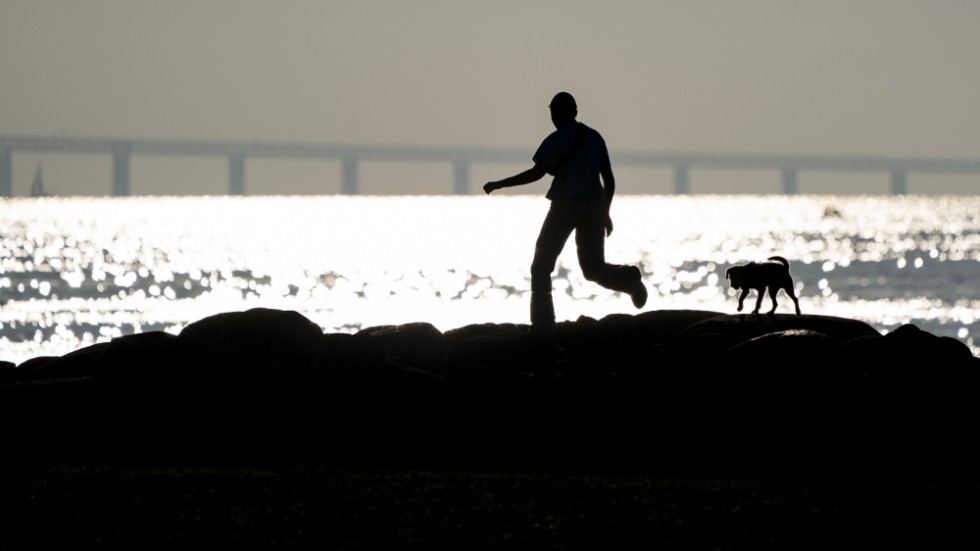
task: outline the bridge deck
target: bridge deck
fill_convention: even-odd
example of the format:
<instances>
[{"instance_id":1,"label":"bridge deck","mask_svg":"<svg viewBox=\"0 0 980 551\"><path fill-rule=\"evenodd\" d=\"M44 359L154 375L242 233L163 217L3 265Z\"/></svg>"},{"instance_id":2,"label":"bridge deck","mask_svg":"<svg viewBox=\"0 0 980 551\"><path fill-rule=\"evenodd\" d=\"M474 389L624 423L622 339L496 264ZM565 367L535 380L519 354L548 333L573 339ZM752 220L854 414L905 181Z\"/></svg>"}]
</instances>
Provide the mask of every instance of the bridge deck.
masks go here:
<instances>
[{"instance_id":1,"label":"bridge deck","mask_svg":"<svg viewBox=\"0 0 980 551\"><path fill-rule=\"evenodd\" d=\"M120 139L56 136L52 137L0 136L0 196L11 196L12 152L19 152L111 155L113 160L113 195L129 195L129 159L131 155L192 156L226 157L229 163L229 194L245 194L245 160L251 158L294 159L322 159L342 161L342 189L345 194L356 194L358 190L357 166L360 161L443 162L453 164L454 191L459 194L469 193L469 165L476 163L500 163L517 164L529 162L529 152L523 149L498 148L331 144L189 140ZM892 194L907 194L906 176L911 173L954 174L980 174L980 159L915 158L852 156L783 155L624 151L611 151L615 166L630 167L666 167L674 170L674 192L688 192L688 171L694 168L745 170L773 170L782 172L783 193L796 193L798 171L850 171L891 173Z\"/></svg>"}]
</instances>

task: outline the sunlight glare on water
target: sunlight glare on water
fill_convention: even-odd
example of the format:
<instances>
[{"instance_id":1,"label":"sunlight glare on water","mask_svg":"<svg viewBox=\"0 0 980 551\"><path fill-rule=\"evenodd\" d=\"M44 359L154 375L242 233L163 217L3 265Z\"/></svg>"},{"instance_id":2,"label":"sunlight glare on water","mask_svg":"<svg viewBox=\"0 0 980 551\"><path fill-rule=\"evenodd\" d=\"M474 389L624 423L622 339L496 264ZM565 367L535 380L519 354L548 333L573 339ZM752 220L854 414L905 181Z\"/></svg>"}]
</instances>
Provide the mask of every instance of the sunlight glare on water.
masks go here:
<instances>
[{"instance_id":1,"label":"sunlight glare on water","mask_svg":"<svg viewBox=\"0 0 980 551\"><path fill-rule=\"evenodd\" d=\"M531 260L536 236L549 204L542 196L381 196L8 199L0 203L3 257L0 261L0 359L17 362L39 355L57 355L120 335L152 330L178 332L186 324L216 313L261 307L297 310L330 332L352 332L367 326L427 321L442 330L483 322L527 323ZM909 321L935 333L953 336L973 346L980 294L975 284L980 266L980 197L696 196L619 196L613 203L614 232L606 241L608 262L640 265L652 293L645 309L695 309L734 313L736 300L723 275L728 266L778 255L789 258L803 312L860 319L886 331ZM559 260L554 280L558 319L635 312L627 297L585 280L578 266L572 237ZM791 313L788 299L781 298L779 312Z\"/></svg>"}]
</instances>

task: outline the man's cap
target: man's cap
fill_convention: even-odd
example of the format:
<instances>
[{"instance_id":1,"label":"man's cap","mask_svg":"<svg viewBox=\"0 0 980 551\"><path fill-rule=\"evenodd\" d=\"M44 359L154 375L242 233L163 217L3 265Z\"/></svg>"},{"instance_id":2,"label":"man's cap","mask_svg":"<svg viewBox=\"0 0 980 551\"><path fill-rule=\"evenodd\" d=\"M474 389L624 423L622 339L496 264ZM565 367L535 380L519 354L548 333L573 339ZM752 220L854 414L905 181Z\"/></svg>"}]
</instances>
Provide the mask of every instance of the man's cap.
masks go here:
<instances>
[{"instance_id":1,"label":"man's cap","mask_svg":"<svg viewBox=\"0 0 980 551\"><path fill-rule=\"evenodd\" d=\"M558 92L552 99L548 107L553 110L573 110L577 109L576 101L572 95L566 92Z\"/></svg>"}]
</instances>

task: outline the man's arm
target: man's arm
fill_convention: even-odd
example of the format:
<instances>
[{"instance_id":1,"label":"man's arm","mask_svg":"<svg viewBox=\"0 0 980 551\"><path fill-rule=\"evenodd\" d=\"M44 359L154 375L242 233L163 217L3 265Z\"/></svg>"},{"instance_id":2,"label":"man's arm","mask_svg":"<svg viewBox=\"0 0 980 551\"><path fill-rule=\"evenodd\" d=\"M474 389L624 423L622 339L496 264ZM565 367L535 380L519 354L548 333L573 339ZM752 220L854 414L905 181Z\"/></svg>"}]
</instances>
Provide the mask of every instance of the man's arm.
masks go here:
<instances>
[{"instance_id":1,"label":"man's arm","mask_svg":"<svg viewBox=\"0 0 980 551\"><path fill-rule=\"evenodd\" d=\"M532 168L510 177L500 180L486 183L483 188L486 194L489 194L493 191L504 188L528 184L541 179L547 172L547 168L545 164L538 162Z\"/></svg>"},{"instance_id":2,"label":"man's arm","mask_svg":"<svg viewBox=\"0 0 980 551\"><path fill-rule=\"evenodd\" d=\"M612 169L610 165L606 165L600 172L603 184L606 206L606 219L605 226L607 236L611 235L613 228L610 212L611 204L615 191L615 180Z\"/></svg>"}]
</instances>

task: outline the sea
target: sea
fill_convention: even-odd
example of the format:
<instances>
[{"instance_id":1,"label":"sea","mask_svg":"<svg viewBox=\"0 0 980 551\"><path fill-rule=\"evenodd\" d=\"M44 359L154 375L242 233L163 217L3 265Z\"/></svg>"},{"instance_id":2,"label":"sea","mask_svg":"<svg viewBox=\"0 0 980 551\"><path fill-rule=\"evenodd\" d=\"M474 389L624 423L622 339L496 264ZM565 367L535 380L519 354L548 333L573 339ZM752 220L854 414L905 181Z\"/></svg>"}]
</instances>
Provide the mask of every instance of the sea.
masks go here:
<instances>
[{"instance_id":1,"label":"sea","mask_svg":"<svg viewBox=\"0 0 980 551\"><path fill-rule=\"evenodd\" d=\"M0 199L0 360L17 364L37 356L57 356L123 335L152 331L178 333L188 324L214 314L258 308L296 310L329 332L351 333L373 326L427 321L442 331L477 323L529 323L530 264L535 240L549 203L542 195L496 195L352 196L49 197ZM737 297L724 277L727 267L778 255L788 259L803 313L863 320L885 334L904 323L964 342L977 356L980 337L980 196L764 195L618 195L612 204L613 232L606 239L607 262L640 266L651 295L642 310L635 310L628 297L583 279L571 237L553 276L558 320L645 311L694 309L736 313ZM777 313L793 313L792 302L780 292ZM754 306L755 292L746 301L747 312Z\"/></svg>"}]
</instances>

